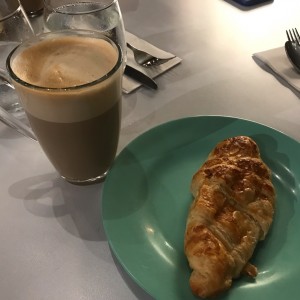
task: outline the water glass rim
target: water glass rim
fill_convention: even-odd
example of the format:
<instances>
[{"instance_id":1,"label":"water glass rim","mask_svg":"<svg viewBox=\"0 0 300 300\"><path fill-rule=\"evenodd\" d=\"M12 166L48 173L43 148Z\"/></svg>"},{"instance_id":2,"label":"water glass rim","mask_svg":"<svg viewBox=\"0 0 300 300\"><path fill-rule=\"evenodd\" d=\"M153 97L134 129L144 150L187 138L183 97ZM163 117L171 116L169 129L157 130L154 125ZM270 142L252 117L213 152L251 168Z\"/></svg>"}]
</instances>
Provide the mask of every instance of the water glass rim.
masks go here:
<instances>
[{"instance_id":1,"label":"water glass rim","mask_svg":"<svg viewBox=\"0 0 300 300\"><path fill-rule=\"evenodd\" d=\"M106 3L102 1L81 1L73 2L65 4L60 3L60 4L55 6L55 7L48 2L50 1L44 0L44 6L51 11L53 11L60 14L77 15L88 14L98 11L104 10L108 8L118 2L118 0L109 0L105 1ZM60 8L64 7L68 8L77 6L75 5L78 4L84 4L84 6L90 4L97 5L97 7L93 7L93 9L83 10L77 11L67 10L63 10Z\"/></svg>"}]
</instances>

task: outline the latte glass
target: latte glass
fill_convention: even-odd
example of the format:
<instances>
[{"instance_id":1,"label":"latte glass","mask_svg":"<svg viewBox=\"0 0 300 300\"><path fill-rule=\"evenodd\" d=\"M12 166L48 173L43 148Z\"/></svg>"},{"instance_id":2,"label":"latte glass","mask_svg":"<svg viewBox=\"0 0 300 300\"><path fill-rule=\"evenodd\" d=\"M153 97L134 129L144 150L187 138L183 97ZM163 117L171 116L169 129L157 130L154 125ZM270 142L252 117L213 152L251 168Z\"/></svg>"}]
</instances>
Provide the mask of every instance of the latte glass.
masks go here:
<instances>
[{"instance_id":1,"label":"latte glass","mask_svg":"<svg viewBox=\"0 0 300 300\"><path fill-rule=\"evenodd\" d=\"M122 52L118 44L98 32L81 30L69 30L42 34L21 44L9 56L7 60L8 71L35 134L46 155L63 178L74 184L88 184L103 180L115 157L118 143L121 119L122 75L123 71Z\"/></svg>"}]
</instances>

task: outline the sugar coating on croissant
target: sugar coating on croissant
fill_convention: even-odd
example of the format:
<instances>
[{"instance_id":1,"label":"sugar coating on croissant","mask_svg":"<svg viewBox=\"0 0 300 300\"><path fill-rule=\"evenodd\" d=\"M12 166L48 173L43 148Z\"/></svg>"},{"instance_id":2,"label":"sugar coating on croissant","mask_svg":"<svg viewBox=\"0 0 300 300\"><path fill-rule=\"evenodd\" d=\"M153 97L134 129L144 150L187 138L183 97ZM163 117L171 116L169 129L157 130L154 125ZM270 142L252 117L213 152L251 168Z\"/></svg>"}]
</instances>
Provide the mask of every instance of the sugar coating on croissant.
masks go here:
<instances>
[{"instance_id":1,"label":"sugar coating on croissant","mask_svg":"<svg viewBox=\"0 0 300 300\"><path fill-rule=\"evenodd\" d=\"M264 239L272 223L275 205L275 193L271 178L271 172L261 158L258 146L251 138L244 136L238 136L221 141L211 152L205 162L192 178L191 189L194 199L191 205L187 219L184 246L185 253L192 271L190 279L190 286L193 293L198 296L205 298L214 296L230 288L233 278L238 278L243 272L254 278L257 274L257 268L248 262L258 242Z\"/></svg>"}]
</instances>

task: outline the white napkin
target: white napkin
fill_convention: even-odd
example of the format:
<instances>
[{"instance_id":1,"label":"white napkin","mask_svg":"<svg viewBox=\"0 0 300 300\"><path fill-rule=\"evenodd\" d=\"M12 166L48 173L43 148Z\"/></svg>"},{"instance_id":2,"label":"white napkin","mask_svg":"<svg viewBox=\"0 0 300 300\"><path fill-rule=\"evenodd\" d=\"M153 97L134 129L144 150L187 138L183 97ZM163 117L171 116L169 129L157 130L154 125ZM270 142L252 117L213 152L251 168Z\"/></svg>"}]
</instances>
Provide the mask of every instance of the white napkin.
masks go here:
<instances>
[{"instance_id":1,"label":"white napkin","mask_svg":"<svg viewBox=\"0 0 300 300\"><path fill-rule=\"evenodd\" d=\"M165 63L161 65L153 67L146 68L139 65L135 62L132 50L127 49L127 64L141 71L150 77L155 78L181 62L183 59L176 57ZM147 42L128 32L126 32L125 34L126 41L133 45L135 47L145 51L155 56L162 58L167 58L175 55L158 48L155 46ZM123 78L123 92L127 94L132 92L141 86L141 84L128 76L124 75Z\"/></svg>"},{"instance_id":2,"label":"white napkin","mask_svg":"<svg viewBox=\"0 0 300 300\"><path fill-rule=\"evenodd\" d=\"M300 75L293 67L288 59L286 55L285 48L283 47L273 49L253 54L254 57L257 58L270 68L274 72L291 86L300 92Z\"/></svg>"}]
</instances>

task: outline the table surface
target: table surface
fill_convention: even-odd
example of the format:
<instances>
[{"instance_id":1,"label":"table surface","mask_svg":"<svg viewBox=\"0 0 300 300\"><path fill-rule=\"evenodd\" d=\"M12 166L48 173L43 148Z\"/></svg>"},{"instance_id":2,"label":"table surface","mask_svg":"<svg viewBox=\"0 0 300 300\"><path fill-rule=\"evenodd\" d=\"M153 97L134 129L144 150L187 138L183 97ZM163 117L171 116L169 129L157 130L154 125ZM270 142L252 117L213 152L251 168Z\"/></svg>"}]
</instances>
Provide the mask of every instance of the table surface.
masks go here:
<instances>
[{"instance_id":1,"label":"table surface","mask_svg":"<svg viewBox=\"0 0 300 300\"><path fill-rule=\"evenodd\" d=\"M223 115L249 119L272 127L300 141L300 107L299 94L288 87L271 73L267 72L254 61L252 54L260 51L282 46L285 41L285 30L299 25L300 2L292 0L275 1L252 9L243 9L225 0L151 0L120 0L125 26L128 31L182 58L182 63L157 79L159 89L155 91L144 88L123 97L123 117L119 151L143 132L159 124L182 117L198 115ZM103 184L84 187L74 186L60 179L37 144L0 123L0 157L1 161L0 182L0 288L1 299L153 299L127 275L111 252L102 226L101 215L101 196Z\"/></svg>"}]
</instances>

